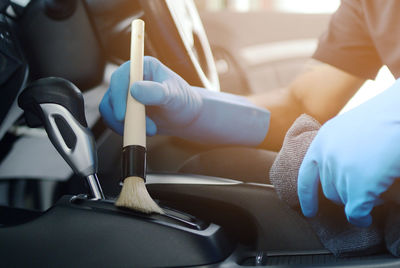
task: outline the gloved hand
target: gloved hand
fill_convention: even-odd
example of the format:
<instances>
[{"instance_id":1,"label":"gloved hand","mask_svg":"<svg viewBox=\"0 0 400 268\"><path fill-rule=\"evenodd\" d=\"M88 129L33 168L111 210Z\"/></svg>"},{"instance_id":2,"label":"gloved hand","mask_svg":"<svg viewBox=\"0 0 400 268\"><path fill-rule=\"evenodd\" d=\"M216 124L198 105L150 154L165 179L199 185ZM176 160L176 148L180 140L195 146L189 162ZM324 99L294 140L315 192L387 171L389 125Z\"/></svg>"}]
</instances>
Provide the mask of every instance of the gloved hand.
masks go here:
<instances>
[{"instance_id":1,"label":"gloved hand","mask_svg":"<svg viewBox=\"0 0 400 268\"><path fill-rule=\"evenodd\" d=\"M261 143L265 137L268 129L270 115L269 111L255 106L246 98L230 94L210 91L202 88L192 87L178 75L165 66L155 58L146 56L144 60L144 81L134 83L130 90L131 95L140 102L146 105L146 129L147 135L161 134L177 136L186 139L204 143L219 144L231 144L255 146ZM129 82L129 64L125 63L113 73L109 89L106 93L100 105L100 111L107 124L118 133L122 135L126 106L126 99Z\"/></svg>"},{"instance_id":2,"label":"gloved hand","mask_svg":"<svg viewBox=\"0 0 400 268\"><path fill-rule=\"evenodd\" d=\"M385 91L357 107L332 119L323 125L308 149L299 171L298 182L298 194L303 214L308 217L312 217L316 215L318 208L318 189L320 183L324 194L331 201L345 206L345 213L349 222L358 226L369 226L372 221L370 213L374 207L382 202L379 197L382 193L386 191L396 178L400 177L400 79L395 84Z\"/></svg>"}]
</instances>

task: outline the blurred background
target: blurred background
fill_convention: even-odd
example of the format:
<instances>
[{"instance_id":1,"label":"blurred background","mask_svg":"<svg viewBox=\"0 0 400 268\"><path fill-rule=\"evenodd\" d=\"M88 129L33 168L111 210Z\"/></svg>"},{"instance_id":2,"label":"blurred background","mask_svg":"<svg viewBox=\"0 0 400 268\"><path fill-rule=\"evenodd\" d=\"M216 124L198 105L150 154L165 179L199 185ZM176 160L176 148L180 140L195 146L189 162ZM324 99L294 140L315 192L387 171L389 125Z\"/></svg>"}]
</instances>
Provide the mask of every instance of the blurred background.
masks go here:
<instances>
[{"instance_id":1,"label":"blurred background","mask_svg":"<svg viewBox=\"0 0 400 268\"><path fill-rule=\"evenodd\" d=\"M327 0L323 1L315 0L246 0L196 0L196 4L200 10L219 11L228 9L232 11L244 12L253 11L259 11L268 10L285 12L304 13L331 13L335 11L340 4L340 0Z\"/></svg>"},{"instance_id":2,"label":"blurred background","mask_svg":"<svg viewBox=\"0 0 400 268\"><path fill-rule=\"evenodd\" d=\"M195 0L197 6L211 44L219 73L222 90L241 94L255 93L287 86L301 70L316 48L319 36L327 29L330 16L340 5L340 0L199 0ZM394 82L394 78L387 68L383 67L374 81L367 81L364 85L343 110L347 110L374 96L389 86Z\"/></svg>"}]
</instances>

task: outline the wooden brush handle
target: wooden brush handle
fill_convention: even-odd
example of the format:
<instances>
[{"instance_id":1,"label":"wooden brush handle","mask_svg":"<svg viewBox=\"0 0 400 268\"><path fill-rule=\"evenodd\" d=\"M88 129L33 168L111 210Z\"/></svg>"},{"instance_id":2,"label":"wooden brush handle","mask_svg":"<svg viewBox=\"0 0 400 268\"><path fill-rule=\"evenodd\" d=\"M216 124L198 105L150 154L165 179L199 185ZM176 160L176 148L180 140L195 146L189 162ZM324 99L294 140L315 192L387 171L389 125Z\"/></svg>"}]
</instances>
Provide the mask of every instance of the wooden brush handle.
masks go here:
<instances>
[{"instance_id":1,"label":"wooden brush handle","mask_svg":"<svg viewBox=\"0 0 400 268\"><path fill-rule=\"evenodd\" d=\"M132 22L130 66L130 80L127 98L127 103L124 126L122 158L122 180L131 177L141 177L145 182L146 172L146 134L145 111L144 105L135 100L130 93L130 89L133 83L139 81L143 80L143 65L144 43L144 22L138 19Z\"/></svg>"},{"instance_id":2,"label":"wooden brush handle","mask_svg":"<svg viewBox=\"0 0 400 268\"><path fill-rule=\"evenodd\" d=\"M145 111L144 105L135 100L131 95L128 89L127 103L124 126L123 145L124 147L132 145L138 145L146 147L146 134ZM144 44L144 22L139 19L133 21L131 27L132 31L131 36L130 68L130 77L129 90L134 82L143 80L143 66Z\"/></svg>"}]
</instances>

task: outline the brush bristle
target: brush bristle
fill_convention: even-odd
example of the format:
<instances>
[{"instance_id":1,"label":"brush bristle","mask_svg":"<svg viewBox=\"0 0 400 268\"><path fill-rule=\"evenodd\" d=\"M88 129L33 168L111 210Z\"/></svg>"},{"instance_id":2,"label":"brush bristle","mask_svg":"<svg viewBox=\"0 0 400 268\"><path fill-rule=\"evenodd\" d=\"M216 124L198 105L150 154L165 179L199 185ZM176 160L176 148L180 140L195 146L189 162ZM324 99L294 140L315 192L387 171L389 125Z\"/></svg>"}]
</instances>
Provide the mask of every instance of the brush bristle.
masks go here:
<instances>
[{"instance_id":1,"label":"brush bristle","mask_svg":"<svg viewBox=\"0 0 400 268\"><path fill-rule=\"evenodd\" d=\"M153 213L164 214L163 210L159 207L151 197L148 192L146 188L145 184L142 178L138 177L129 177L124 180L122 189L120 195L118 199L114 204L119 207L123 207L131 209L148 214Z\"/></svg>"}]
</instances>

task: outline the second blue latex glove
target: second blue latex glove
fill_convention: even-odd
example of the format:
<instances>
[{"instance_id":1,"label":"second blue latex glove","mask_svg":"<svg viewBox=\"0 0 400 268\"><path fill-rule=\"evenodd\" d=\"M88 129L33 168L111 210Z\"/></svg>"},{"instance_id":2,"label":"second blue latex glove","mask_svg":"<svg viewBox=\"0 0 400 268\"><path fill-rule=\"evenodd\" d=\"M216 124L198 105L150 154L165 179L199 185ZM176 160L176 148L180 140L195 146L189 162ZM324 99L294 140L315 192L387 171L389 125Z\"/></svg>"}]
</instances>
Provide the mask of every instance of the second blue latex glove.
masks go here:
<instances>
[{"instance_id":1,"label":"second blue latex glove","mask_svg":"<svg viewBox=\"0 0 400 268\"><path fill-rule=\"evenodd\" d=\"M323 125L308 149L299 171L298 184L298 194L303 214L308 217L314 217L318 210L318 189L320 184L326 198L338 204L344 205L347 218L350 223L361 227L370 225L372 221L370 213L375 205L381 204L380 195L387 190L400 175L400 79L393 86L370 100L351 110L332 119Z\"/></svg>"},{"instance_id":2,"label":"second blue latex glove","mask_svg":"<svg viewBox=\"0 0 400 268\"><path fill-rule=\"evenodd\" d=\"M210 91L202 88L192 87L178 75L172 71L156 59L151 57L144 57L144 81L136 82L130 90L131 95L140 102L146 105L146 131L148 135L158 134L171 135L198 142L216 144L230 144L255 146L261 143L265 137L268 129L270 115L268 110L257 107L243 97L225 93ZM100 111L107 124L117 132L123 134L123 123L126 107L126 99L129 82L129 64L125 63L113 73L109 89L106 93L100 105Z\"/></svg>"}]
</instances>

